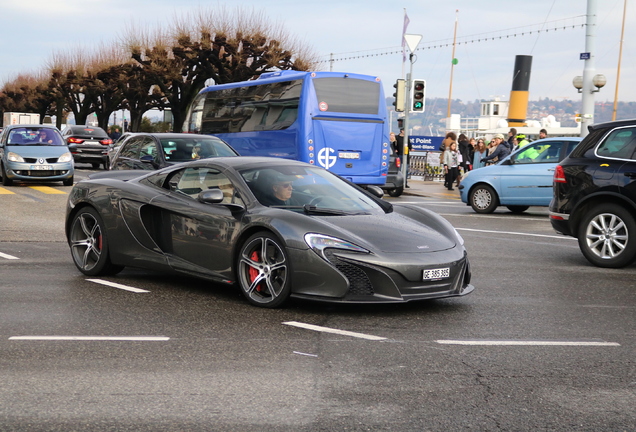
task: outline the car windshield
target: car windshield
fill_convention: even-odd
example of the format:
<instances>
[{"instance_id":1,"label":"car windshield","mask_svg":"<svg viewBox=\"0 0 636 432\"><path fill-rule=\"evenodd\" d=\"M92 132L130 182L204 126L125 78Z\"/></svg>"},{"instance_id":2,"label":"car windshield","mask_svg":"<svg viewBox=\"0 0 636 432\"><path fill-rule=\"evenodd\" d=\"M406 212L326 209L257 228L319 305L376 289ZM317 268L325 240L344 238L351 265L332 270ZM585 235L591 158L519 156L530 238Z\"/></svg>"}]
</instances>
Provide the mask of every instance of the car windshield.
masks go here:
<instances>
[{"instance_id":1,"label":"car windshield","mask_svg":"<svg viewBox=\"0 0 636 432\"><path fill-rule=\"evenodd\" d=\"M99 139L107 139L109 138L107 134L103 129L99 127L87 126L73 126L64 134L79 137Z\"/></svg>"},{"instance_id":2,"label":"car windshield","mask_svg":"<svg viewBox=\"0 0 636 432\"><path fill-rule=\"evenodd\" d=\"M383 211L381 207L370 197L331 173L320 168L295 166L268 166L239 171L260 203L272 207L285 208L296 211L312 214L329 215L368 214Z\"/></svg>"},{"instance_id":3,"label":"car windshield","mask_svg":"<svg viewBox=\"0 0 636 432\"><path fill-rule=\"evenodd\" d=\"M16 145L31 146L35 145L42 146L62 146L66 145L57 129L48 128L26 127L17 128L11 129L7 141L7 145Z\"/></svg>"},{"instance_id":4,"label":"car windshield","mask_svg":"<svg viewBox=\"0 0 636 432\"><path fill-rule=\"evenodd\" d=\"M235 156L237 155L230 146L220 139L211 137L184 137L182 138L162 138L160 141L167 160L176 162L217 157Z\"/></svg>"}]
</instances>

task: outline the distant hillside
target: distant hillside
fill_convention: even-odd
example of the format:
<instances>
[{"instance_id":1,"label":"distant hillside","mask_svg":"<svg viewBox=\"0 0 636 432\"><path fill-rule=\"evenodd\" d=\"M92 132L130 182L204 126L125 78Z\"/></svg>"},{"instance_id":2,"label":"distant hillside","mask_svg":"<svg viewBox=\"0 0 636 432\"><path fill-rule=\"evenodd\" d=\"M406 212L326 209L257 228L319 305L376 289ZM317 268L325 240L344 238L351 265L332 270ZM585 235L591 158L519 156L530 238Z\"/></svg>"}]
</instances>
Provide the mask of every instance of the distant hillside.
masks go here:
<instances>
[{"instance_id":1,"label":"distant hillside","mask_svg":"<svg viewBox=\"0 0 636 432\"><path fill-rule=\"evenodd\" d=\"M539 120L552 114L563 127L576 127L575 114L580 112L581 102L569 100L555 100L547 98L536 101L529 101L528 105L527 118ZM436 136L445 134L445 122L448 106L448 99L434 98L426 99L425 112L421 114L411 114L409 120L412 126L421 126L429 134ZM482 100L475 100L471 102L464 102L459 99L453 99L451 106L451 113L460 114L462 118L470 118L479 117ZM595 102L595 123L610 121L612 117L613 103L603 102ZM616 119L627 119L636 118L636 102L618 102ZM387 108L393 110L393 98L387 98ZM396 130L396 118L394 114L392 129Z\"/></svg>"}]
</instances>

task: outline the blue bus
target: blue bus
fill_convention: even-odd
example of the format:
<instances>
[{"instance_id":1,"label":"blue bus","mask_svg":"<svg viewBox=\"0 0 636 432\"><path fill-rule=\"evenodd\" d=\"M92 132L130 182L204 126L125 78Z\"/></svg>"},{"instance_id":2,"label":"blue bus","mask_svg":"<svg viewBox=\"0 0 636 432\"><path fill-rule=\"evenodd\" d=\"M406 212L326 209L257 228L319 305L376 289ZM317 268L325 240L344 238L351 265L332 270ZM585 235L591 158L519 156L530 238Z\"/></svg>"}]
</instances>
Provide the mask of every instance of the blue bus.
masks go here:
<instances>
[{"instance_id":1,"label":"blue bus","mask_svg":"<svg viewBox=\"0 0 636 432\"><path fill-rule=\"evenodd\" d=\"M321 72L281 71L263 74L256 80L209 86L201 91L190 106L184 125L184 132L210 134L221 137L243 156L270 156L298 160L321 166L355 183L365 185L385 185L390 155L386 103L380 79L375 77L348 73Z\"/></svg>"}]
</instances>

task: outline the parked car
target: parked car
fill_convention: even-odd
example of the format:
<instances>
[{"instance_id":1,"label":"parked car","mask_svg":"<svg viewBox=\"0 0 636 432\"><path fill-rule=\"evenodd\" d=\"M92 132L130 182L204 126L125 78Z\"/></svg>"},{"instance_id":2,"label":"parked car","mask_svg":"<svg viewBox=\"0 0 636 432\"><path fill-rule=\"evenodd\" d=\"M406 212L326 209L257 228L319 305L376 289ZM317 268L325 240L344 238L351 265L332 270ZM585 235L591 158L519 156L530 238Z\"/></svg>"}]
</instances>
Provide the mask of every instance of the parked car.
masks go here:
<instances>
[{"instance_id":1,"label":"parked car","mask_svg":"<svg viewBox=\"0 0 636 432\"><path fill-rule=\"evenodd\" d=\"M557 166L554 176L553 198L550 204L550 220L553 227L557 232L577 238L581 250L586 259L593 264L600 267L624 267L636 261L636 119L595 124L589 127L589 134L571 154Z\"/></svg>"},{"instance_id":2,"label":"parked car","mask_svg":"<svg viewBox=\"0 0 636 432\"><path fill-rule=\"evenodd\" d=\"M151 172L111 171L95 174L77 184L70 193L66 213L66 234L74 263L81 273L92 276L115 274L127 266L183 273L216 281L223 284L237 284L249 303L264 307L279 307L289 296L341 303L399 302L466 295L472 291L470 267L463 239L445 219L424 208L408 205L394 206L379 198L383 191L375 186L365 190L319 167L301 162L277 158L253 157L224 157L196 160ZM289 200L275 206L270 200Z\"/></svg>"},{"instance_id":3,"label":"parked car","mask_svg":"<svg viewBox=\"0 0 636 432\"><path fill-rule=\"evenodd\" d=\"M108 146L106 161L107 161L106 169L111 169L112 162L115 158L120 146L124 143L127 139L136 134L132 132L126 132L122 134Z\"/></svg>"},{"instance_id":4,"label":"parked car","mask_svg":"<svg viewBox=\"0 0 636 432\"><path fill-rule=\"evenodd\" d=\"M62 134L67 143L76 163L89 163L96 169L103 165L106 170L108 167L107 158L109 145L112 145L112 140L102 128L93 126L79 125L70 125L63 130Z\"/></svg>"},{"instance_id":5,"label":"parked car","mask_svg":"<svg viewBox=\"0 0 636 432\"><path fill-rule=\"evenodd\" d=\"M552 178L557 164L562 160L577 146L582 138L576 137L562 137L558 138L547 138L535 141L517 150L496 164L480 168L463 174L459 187L460 197L463 202L472 207L476 213L493 213L498 206L505 206L514 213L522 213L531 206L549 206L552 196Z\"/></svg>"},{"instance_id":6,"label":"parked car","mask_svg":"<svg viewBox=\"0 0 636 432\"><path fill-rule=\"evenodd\" d=\"M10 186L15 181L35 181L39 182L62 181L65 186L73 186L74 176L74 167L73 158L58 129L53 126L43 125L10 125L5 128L0 138L0 172L3 186Z\"/></svg>"},{"instance_id":7,"label":"parked car","mask_svg":"<svg viewBox=\"0 0 636 432\"><path fill-rule=\"evenodd\" d=\"M238 156L238 153L222 140L214 136L183 133L135 133L126 139L116 153L111 162L110 170L155 170L178 163L200 159L224 156Z\"/></svg>"}]
</instances>

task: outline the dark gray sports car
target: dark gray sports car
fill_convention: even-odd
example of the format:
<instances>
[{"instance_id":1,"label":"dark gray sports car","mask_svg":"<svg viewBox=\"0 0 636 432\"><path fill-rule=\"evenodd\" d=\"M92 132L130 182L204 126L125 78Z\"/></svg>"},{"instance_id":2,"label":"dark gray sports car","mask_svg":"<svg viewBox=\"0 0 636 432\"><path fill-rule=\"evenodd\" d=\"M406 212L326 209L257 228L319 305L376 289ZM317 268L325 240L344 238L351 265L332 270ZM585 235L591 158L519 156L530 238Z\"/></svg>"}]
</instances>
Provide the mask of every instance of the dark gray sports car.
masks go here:
<instances>
[{"instance_id":1,"label":"dark gray sports car","mask_svg":"<svg viewBox=\"0 0 636 432\"><path fill-rule=\"evenodd\" d=\"M237 283L248 301L257 306L277 307L291 296L324 301L360 303L375 302L397 302L465 295L473 291L470 268L462 238L448 222L433 212L410 205L395 206L323 169L299 162L275 158L234 157L209 159L185 163L141 175L138 171L120 171L99 173L75 185L69 196L66 219L66 233L74 262L85 275L114 275L126 266L184 273L228 284ZM381 196L382 192L377 188L373 192Z\"/></svg>"}]
</instances>

